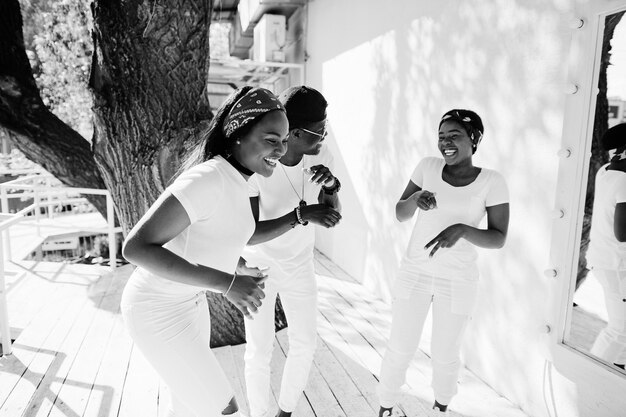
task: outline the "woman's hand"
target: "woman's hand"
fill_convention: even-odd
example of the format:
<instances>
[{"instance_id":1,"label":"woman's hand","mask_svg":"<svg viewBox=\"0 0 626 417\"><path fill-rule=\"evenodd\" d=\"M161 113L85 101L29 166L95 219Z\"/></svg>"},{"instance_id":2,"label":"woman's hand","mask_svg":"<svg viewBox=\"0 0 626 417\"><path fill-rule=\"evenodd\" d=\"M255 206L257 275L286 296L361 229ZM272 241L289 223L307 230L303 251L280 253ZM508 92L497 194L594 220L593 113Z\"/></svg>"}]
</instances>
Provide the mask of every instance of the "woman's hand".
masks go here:
<instances>
[{"instance_id":1,"label":"woman's hand","mask_svg":"<svg viewBox=\"0 0 626 417\"><path fill-rule=\"evenodd\" d=\"M441 248L448 248L452 247L457 243L460 238L464 237L467 229L467 225L463 224L455 224L448 227L441 232L425 246L426 250L433 246L433 247L429 255L431 257Z\"/></svg>"},{"instance_id":2,"label":"woman's hand","mask_svg":"<svg viewBox=\"0 0 626 417\"><path fill-rule=\"evenodd\" d=\"M250 276L258 278L262 278L259 285L261 289L264 289L264 281L269 277L268 273L269 267L260 268L258 267L251 267L247 265L247 262L244 258L240 257L236 270L237 276Z\"/></svg>"},{"instance_id":3,"label":"woman's hand","mask_svg":"<svg viewBox=\"0 0 626 417\"><path fill-rule=\"evenodd\" d=\"M243 275L236 275L229 290L225 293L225 297L247 317L253 320L252 313L255 313L262 304L262 299L266 297L262 288L263 282L267 279L267 275L263 275L262 271L258 271L257 276Z\"/></svg>"},{"instance_id":4,"label":"woman's hand","mask_svg":"<svg viewBox=\"0 0 626 417\"><path fill-rule=\"evenodd\" d=\"M433 193L427 190L419 190L412 194L409 198L415 201L418 208L425 211L437 208L437 204L435 196L436 196L436 193Z\"/></svg>"},{"instance_id":5,"label":"woman's hand","mask_svg":"<svg viewBox=\"0 0 626 417\"><path fill-rule=\"evenodd\" d=\"M301 207L300 212L303 220L328 228L334 227L341 219L341 214L332 208L324 204L314 204Z\"/></svg>"}]
</instances>

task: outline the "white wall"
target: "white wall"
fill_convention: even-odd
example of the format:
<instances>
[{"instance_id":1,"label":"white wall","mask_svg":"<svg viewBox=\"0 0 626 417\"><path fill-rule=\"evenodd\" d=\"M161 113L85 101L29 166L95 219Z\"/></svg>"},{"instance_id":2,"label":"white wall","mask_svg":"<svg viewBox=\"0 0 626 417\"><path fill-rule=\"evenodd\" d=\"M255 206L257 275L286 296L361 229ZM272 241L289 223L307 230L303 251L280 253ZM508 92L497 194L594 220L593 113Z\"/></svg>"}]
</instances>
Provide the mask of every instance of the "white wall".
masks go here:
<instances>
[{"instance_id":1,"label":"white wall","mask_svg":"<svg viewBox=\"0 0 626 417\"><path fill-rule=\"evenodd\" d=\"M549 214L553 207L559 159L555 156L561 142L565 98L563 94L572 29L567 26L574 7L585 2L572 0L476 0L456 1L402 0L386 1L313 0L308 5L308 17L306 83L321 90L329 101L330 143L338 165L336 174L342 181L343 222L331 233L321 232L318 247L334 261L386 300L400 259L408 241L412 223L397 223L393 209L416 163L425 156L436 155L437 127L441 114L453 107L475 110L485 122L485 136L475 158L475 164L500 171L508 181L511 194L511 220L507 245L500 251L481 251L481 300L470 329L465 348L465 363L492 387L534 416L611 415L603 405L594 403L593 388L562 378L549 361L547 336L541 331L551 319L557 291L542 271L548 267L552 221Z\"/></svg>"}]
</instances>

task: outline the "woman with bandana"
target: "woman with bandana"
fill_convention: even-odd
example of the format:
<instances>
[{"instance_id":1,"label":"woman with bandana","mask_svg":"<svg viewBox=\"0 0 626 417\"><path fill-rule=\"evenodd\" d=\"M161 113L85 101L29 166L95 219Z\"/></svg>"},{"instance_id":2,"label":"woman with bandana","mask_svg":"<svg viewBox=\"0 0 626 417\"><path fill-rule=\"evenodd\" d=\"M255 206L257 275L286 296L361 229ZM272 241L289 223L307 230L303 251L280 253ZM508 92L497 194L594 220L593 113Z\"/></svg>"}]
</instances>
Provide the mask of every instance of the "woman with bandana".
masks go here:
<instances>
[{"instance_id":1,"label":"woman with bandana","mask_svg":"<svg viewBox=\"0 0 626 417\"><path fill-rule=\"evenodd\" d=\"M612 127L602 136L600 145L605 150L615 150L610 162L599 169L596 175L593 214L587 260L595 276L603 287L606 308L608 315L608 324L600 333L592 346L591 353L604 360L624 369L626 362L626 122Z\"/></svg>"},{"instance_id":2,"label":"woman with bandana","mask_svg":"<svg viewBox=\"0 0 626 417\"><path fill-rule=\"evenodd\" d=\"M472 158L482 138L484 130L480 117L474 111L455 109L444 114L439 124L438 147L442 158L428 157L419 162L395 208L398 221L408 221L418 211L412 235L394 284L392 327L390 337L382 363L378 390L380 405L379 417L391 416L398 399L408 366L418 346L425 320L432 303L433 313L431 356L433 371L432 384L435 400L432 408L446 414L448 405L457 391L457 383L460 366L460 350L464 334L477 294L478 275L476 246L483 248L500 248L505 244L509 218L508 189L503 177L496 171L473 166ZM480 220L487 214L487 228L479 227Z\"/></svg>"},{"instance_id":3,"label":"woman with bandana","mask_svg":"<svg viewBox=\"0 0 626 417\"><path fill-rule=\"evenodd\" d=\"M248 317L257 311L264 296L261 282L266 278L262 272L254 269L236 270L242 250L254 232L255 223L249 202L247 180L256 173L266 177L271 176L278 160L285 153L288 123L284 107L270 91L260 88L243 87L232 94L220 108L178 176L168 187L131 231L126 239L123 250L124 256L137 267L124 289L121 304L122 314L129 333L137 346L170 389L172 408L169 415L207 417L227 415L238 416L238 406L230 383L209 347L210 319L205 290L221 293Z\"/></svg>"}]
</instances>

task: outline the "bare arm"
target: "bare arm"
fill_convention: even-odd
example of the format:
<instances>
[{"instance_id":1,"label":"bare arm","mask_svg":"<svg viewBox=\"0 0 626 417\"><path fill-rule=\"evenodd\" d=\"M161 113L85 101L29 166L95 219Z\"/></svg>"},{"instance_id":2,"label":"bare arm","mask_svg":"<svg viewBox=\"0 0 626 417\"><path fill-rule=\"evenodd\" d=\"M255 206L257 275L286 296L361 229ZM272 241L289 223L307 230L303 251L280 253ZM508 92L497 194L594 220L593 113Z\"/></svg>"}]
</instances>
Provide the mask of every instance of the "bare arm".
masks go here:
<instances>
[{"instance_id":1,"label":"bare arm","mask_svg":"<svg viewBox=\"0 0 626 417\"><path fill-rule=\"evenodd\" d=\"M332 208L337 212L341 212L341 204L337 192L330 194L325 193L324 190L320 190L318 197L318 202Z\"/></svg>"},{"instance_id":2,"label":"bare arm","mask_svg":"<svg viewBox=\"0 0 626 417\"><path fill-rule=\"evenodd\" d=\"M171 193L164 193L148 211L131 231L124 242L123 255L130 262L160 276L182 283L204 287L220 292L225 292L233 275L207 267L194 264L166 249L163 245L185 230L190 224L189 217L180 202Z\"/></svg>"},{"instance_id":3,"label":"bare arm","mask_svg":"<svg viewBox=\"0 0 626 417\"><path fill-rule=\"evenodd\" d=\"M614 221L614 232L616 239L620 242L626 242L626 203L618 203L615 208Z\"/></svg>"},{"instance_id":4,"label":"bare arm","mask_svg":"<svg viewBox=\"0 0 626 417\"><path fill-rule=\"evenodd\" d=\"M464 224L456 224L448 227L440 233L425 246L426 250L432 246L430 256L432 256L441 248L448 248L453 246L462 238L479 247L486 248L501 248L505 243L508 230L509 216L509 203L486 207L488 223L487 229L480 229Z\"/></svg>"},{"instance_id":5,"label":"bare arm","mask_svg":"<svg viewBox=\"0 0 626 417\"><path fill-rule=\"evenodd\" d=\"M145 269L150 272L174 281L206 288L214 291L223 293L227 291L230 285L229 298L244 314L248 314L245 308L251 311L255 311L264 295L261 289L257 285L257 281L245 276L238 277L233 281L233 275L213 268L192 263L166 249L163 245L184 231L190 224L190 220L185 210L177 198L170 193L163 193L131 231L124 242L123 255L130 262Z\"/></svg>"},{"instance_id":6,"label":"bare arm","mask_svg":"<svg viewBox=\"0 0 626 417\"><path fill-rule=\"evenodd\" d=\"M259 221L259 197L250 197L250 202L256 225L254 233L247 244L254 245L268 241L282 235L298 225L296 215L294 211L292 211L278 218L264 221Z\"/></svg>"},{"instance_id":7,"label":"bare arm","mask_svg":"<svg viewBox=\"0 0 626 417\"><path fill-rule=\"evenodd\" d=\"M328 188L332 188L335 184L336 179L328 167L321 164L312 166L309 169L312 175L308 181L314 182ZM341 206L338 195L338 191L331 194L325 193L322 187L318 195L318 202L332 208L337 212L341 212Z\"/></svg>"},{"instance_id":8,"label":"bare arm","mask_svg":"<svg viewBox=\"0 0 626 417\"><path fill-rule=\"evenodd\" d=\"M292 211L278 218L263 221L259 221L259 197L251 197L250 201L253 214L256 223L255 232L247 244L254 245L271 240L282 235L295 227L303 227L298 221L295 212ZM341 215L334 209L324 204L316 204L303 207L300 208L301 217L304 221L313 223L327 228L335 226L341 220Z\"/></svg>"},{"instance_id":9,"label":"bare arm","mask_svg":"<svg viewBox=\"0 0 626 417\"><path fill-rule=\"evenodd\" d=\"M409 181L400 199L397 203L395 209L396 217L398 221L403 222L412 218L418 207L422 210L436 209L436 203L435 194L422 189L410 180Z\"/></svg>"}]
</instances>

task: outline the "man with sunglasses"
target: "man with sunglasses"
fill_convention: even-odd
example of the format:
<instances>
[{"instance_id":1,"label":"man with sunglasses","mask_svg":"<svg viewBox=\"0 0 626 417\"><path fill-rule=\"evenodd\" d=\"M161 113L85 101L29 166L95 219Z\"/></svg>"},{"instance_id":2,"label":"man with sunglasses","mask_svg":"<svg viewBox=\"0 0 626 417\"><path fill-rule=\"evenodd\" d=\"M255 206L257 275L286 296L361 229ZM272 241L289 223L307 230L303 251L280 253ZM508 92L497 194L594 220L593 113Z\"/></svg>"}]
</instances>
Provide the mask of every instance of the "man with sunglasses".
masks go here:
<instances>
[{"instance_id":1,"label":"man with sunglasses","mask_svg":"<svg viewBox=\"0 0 626 417\"><path fill-rule=\"evenodd\" d=\"M278 97L286 109L289 122L288 151L279 161L269 161L277 164L274 175L267 178L255 176L249 180L250 200L257 227L242 257L251 266L269 268L264 290L266 297L253 320L245 319L246 335L245 372L247 393L251 417L270 417L274 415L270 407L270 363L273 349L275 300L278 293L288 322L289 351L285 363L278 402L279 409L276 416L282 417L291 416L306 385L316 346L317 288L313 265L315 233L313 225L329 228L335 226L341 219L338 193L341 186L339 181L332 173L334 159L323 142L326 136L326 100L317 90L304 86L288 88Z\"/></svg>"}]
</instances>

